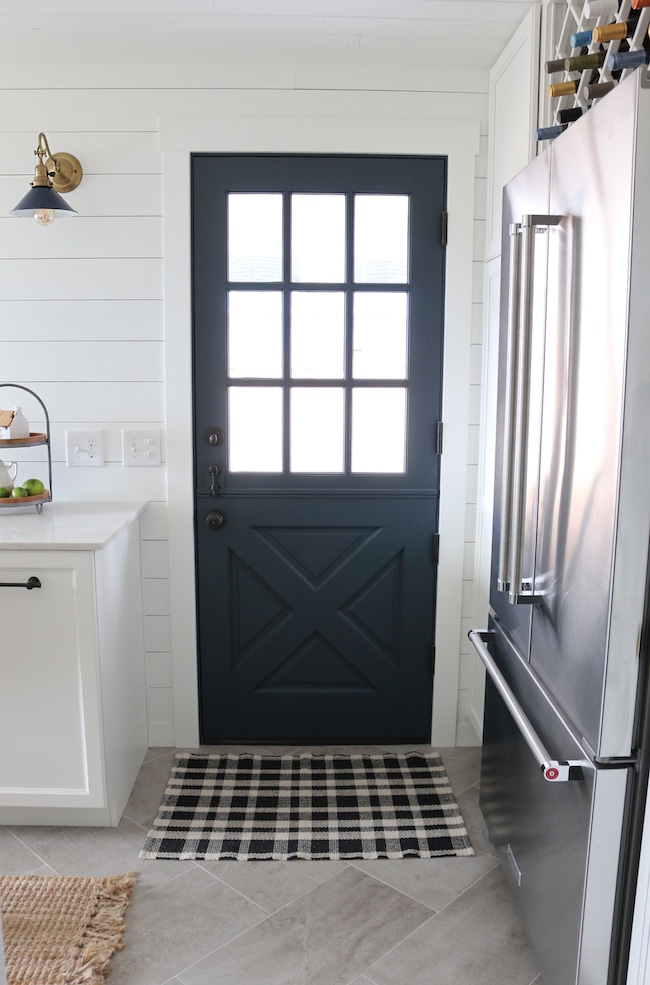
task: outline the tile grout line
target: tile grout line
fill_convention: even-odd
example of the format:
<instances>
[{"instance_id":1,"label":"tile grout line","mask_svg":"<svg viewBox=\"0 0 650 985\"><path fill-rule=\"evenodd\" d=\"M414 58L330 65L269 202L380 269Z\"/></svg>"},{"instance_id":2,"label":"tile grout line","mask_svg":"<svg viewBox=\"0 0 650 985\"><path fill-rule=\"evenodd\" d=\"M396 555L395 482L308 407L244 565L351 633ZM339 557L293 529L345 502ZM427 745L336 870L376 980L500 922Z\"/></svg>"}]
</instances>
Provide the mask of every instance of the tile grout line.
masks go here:
<instances>
[{"instance_id":1,"label":"tile grout line","mask_svg":"<svg viewBox=\"0 0 650 985\"><path fill-rule=\"evenodd\" d=\"M368 977L373 985L377 985L370 976L369 971L377 964L383 960L399 946L407 942L413 935L421 930L426 924L430 923L448 909L452 905L462 898L471 888L477 885L490 874L499 863L495 859L495 863L490 869L477 879L474 882L438 911L433 912L431 917L426 920L393 947L370 965L361 974ZM536 978L529 985L535 985ZM537 978L540 978L538 973ZM352 983L347 984L352 985Z\"/></svg>"},{"instance_id":2,"label":"tile grout line","mask_svg":"<svg viewBox=\"0 0 650 985\"><path fill-rule=\"evenodd\" d=\"M237 893L243 898L266 911L269 916L273 916L294 903L303 898L311 892L325 885L338 875L342 870L336 871L316 885L311 887L292 899L273 910L267 910L254 900L251 899L239 890L234 887L224 879L201 866L200 862L205 860L195 860L195 864L214 878L229 889ZM351 867L347 860L341 860L347 867Z\"/></svg>"},{"instance_id":3,"label":"tile grout line","mask_svg":"<svg viewBox=\"0 0 650 985\"><path fill-rule=\"evenodd\" d=\"M45 866L57 874L61 874L54 867L39 855L37 851L36 851L27 844L12 830L8 826L4 826L4 830L18 842L25 850L29 852L32 857L38 861L40 865Z\"/></svg>"}]
</instances>

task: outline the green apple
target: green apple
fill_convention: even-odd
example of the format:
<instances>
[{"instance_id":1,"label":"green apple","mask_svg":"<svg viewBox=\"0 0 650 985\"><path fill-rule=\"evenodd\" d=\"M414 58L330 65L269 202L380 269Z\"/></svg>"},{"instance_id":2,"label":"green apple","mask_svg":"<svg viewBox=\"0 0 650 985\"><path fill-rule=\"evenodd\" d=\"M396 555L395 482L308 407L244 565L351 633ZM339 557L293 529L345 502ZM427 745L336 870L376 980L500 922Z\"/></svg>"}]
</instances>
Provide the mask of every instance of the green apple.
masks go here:
<instances>
[{"instance_id":1,"label":"green apple","mask_svg":"<svg viewBox=\"0 0 650 985\"><path fill-rule=\"evenodd\" d=\"M31 478L26 480L22 484L22 488L26 489L29 495L41 495L44 491L44 484L39 479Z\"/></svg>"},{"instance_id":2,"label":"green apple","mask_svg":"<svg viewBox=\"0 0 650 985\"><path fill-rule=\"evenodd\" d=\"M8 498L10 497L11 491L8 487L0 486L0 498Z\"/></svg>"},{"instance_id":3,"label":"green apple","mask_svg":"<svg viewBox=\"0 0 650 985\"><path fill-rule=\"evenodd\" d=\"M21 498L25 497L29 495L28 491L22 487L14 487L11 492L11 498Z\"/></svg>"}]
</instances>

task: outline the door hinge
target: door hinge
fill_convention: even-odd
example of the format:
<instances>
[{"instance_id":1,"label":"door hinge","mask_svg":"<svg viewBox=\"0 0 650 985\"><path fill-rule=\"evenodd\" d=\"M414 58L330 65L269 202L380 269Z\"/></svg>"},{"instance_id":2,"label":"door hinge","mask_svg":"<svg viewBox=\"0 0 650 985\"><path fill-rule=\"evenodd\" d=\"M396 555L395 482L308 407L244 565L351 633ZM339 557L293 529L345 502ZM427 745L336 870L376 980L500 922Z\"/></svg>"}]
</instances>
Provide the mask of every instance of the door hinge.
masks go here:
<instances>
[{"instance_id":1,"label":"door hinge","mask_svg":"<svg viewBox=\"0 0 650 985\"><path fill-rule=\"evenodd\" d=\"M432 554L433 564L437 566L439 562L440 537L439 533L434 533L433 535Z\"/></svg>"},{"instance_id":2,"label":"door hinge","mask_svg":"<svg viewBox=\"0 0 650 985\"><path fill-rule=\"evenodd\" d=\"M446 247L448 244L448 212L444 210L441 214L441 239L442 245Z\"/></svg>"},{"instance_id":3,"label":"door hinge","mask_svg":"<svg viewBox=\"0 0 650 985\"><path fill-rule=\"evenodd\" d=\"M436 455L442 455L443 441L443 421L438 421L435 425L434 442Z\"/></svg>"},{"instance_id":4,"label":"door hinge","mask_svg":"<svg viewBox=\"0 0 650 985\"><path fill-rule=\"evenodd\" d=\"M431 669L432 674L436 673L435 672L436 653L436 649L435 644L431 644L429 650Z\"/></svg>"}]
</instances>

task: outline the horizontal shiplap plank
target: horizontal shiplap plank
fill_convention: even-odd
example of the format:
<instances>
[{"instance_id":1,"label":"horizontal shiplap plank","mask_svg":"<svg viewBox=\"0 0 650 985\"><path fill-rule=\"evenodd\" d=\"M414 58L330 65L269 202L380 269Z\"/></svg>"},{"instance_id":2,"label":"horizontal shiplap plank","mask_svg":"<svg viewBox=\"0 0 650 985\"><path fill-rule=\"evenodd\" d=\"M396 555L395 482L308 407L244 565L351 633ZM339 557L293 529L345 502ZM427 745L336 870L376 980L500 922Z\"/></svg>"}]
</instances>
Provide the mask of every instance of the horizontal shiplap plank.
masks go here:
<instances>
[{"instance_id":1,"label":"horizontal shiplap plank","mask_svg":"<svg viewBox=\"0 0 650 985\"><path fill-rule=\"evenodd\" d=\"M301 58L301 52L293 51L290 60L286 51L241 50L230 52L221 48L218 58L179 62L152 59L148 62L95 65L89 64L58 64L56 72L56 88L61 89L153 89L234 87L243 88L292 88L294 84L293 63ZM23 89L43 89L52 87L52 68L35 65L12 64L10 68L0 64L0 88ZM314 56L307 51L307 60ZM119 45L119 34L115 40Z\"/></svg>"},{"instance_id":2,"label":"horizontal shiplap plank","mask_svg":"<svg viewBox=\"0 0 650 985\"><path fill-rule=\"evenodd\" d=\"M482 133L479 139L479 153L476 159L475 173L477 178L487 179L487 137Z\"/></svg>"},{"instance_id":3,"label":"horizontal shiplap plank","mask_svg":"<svg viewBox=\"0 0 650 985\"><path fill-rule=\"evenodd\" d=\"M64 196L67 203L82 216L108 216L131 217L162 215L162 175L98 175L85 172L79 188ZM0 175L0 201L7 204L7 208L0 215L5 215L28 191L33 176L26 173Z\"/></svg>"},{"instance_id":4,"label":"horizontal shiplap plank","mask_svg":"<svg viewBox=\"0 0 650 985\"><path fill-rule=\"evenodd\" d=\"M159 299L163 297L162 280L162 261L157 259L77 259L32 260L0 260L0 300L32 299L36 300L73 299Z\"/></svg>"},{"instance_id":5,"label":"horizontal shiplap plank","mask_svg":"<svg viewBox=\"0 0 650 985\"><path fill-rule=\"evenodd\" d=\"M473 260L478 261L483 261L485 256L485 228L486 224L484 220L475 219L474 224Z\"/></svg>"},{"instance_id":6,"label":"horizontal shiplap plank","mask_svg":"<svg viewBox=\"0 0 650 985\"><path fill-rule=\"evenodd\" d=\"M21 380L28 377L34 381L55 381L65 379L68 383L81 382L135 381L160 382L164 381L164 343L157 341L140 342L109 341L89 342L43 342L38 345L22 342L4 342L2 346L2 367L8 379Z\"/></svg>"},{"instance_id":7,"label":"horizontal shiplap plank","mask_svg":"<svg viewBox=\"0 0 650 985\"><path fill-rule=\"evenodd\" d=\"M355 117L425 119L476 119L479 113L487 118L487 94L372 91L272 90L214 90L195 89L158 91L136 90L128 94L128 112L124 111L124 99L111 90L93 92L91 100L86 91L70 91L63 100L57 90L43 91L35 101L33 91L0 91L0 117L6 130L31 129L37 133L47 116L50 132L85 128L96 130L99 119L106 130L157 130L158 116L224 116L235 117L257 115L267 117L280 114L320 118ZM4 166L13 173L19 166L13 162ZM74 147L61 148L77 155Z\"/></svg>"},{"instance_id":8,"label":"horizontal shiplap plank","mask_svg":"<svg viewBox=\"0 0 650 985\"><path fill-rule=\"evenodd\" d=\"M485 178L476 178L474 185L475 194L474 213L475 219L485 221L487 209L487 182Z\"/></svg>"},{"instance_id":9,"label":"horizontal shiplap plank","mask_svg":"<svg viewBox=\"0 0 650 985\"><path fill-rule=\"evenodd\" d=\"M62 463L53 463L52 491L54 500L77 501L132 501L136 502L161 501L166 499L166 470L162 467L146 468L124 468L120 463L108 464L102 467L69 467Z\"/></svg>"},{"instance_id":10,"label":"horizontal shiplap plank","mask_svg":"<svg viewBox=\"0 0 650 985\"><path fill-rule=\"evenodd\" d=\"M141 519L141 529L143 541L154 540L160 540L165 541L168 537L168 507L166 503L150 503L144 512Z\"/></svg>"},{"instance_id":11,"label":"horizontal shiplap plank","mask_svg":"<svg viewBox=\"0 0 650 985\"><path fill-rule=\"evenodd\" d=\"M396 65L392 62L380 64L378 58L376 65L360 64L343 65L337 60L336 64L314 64L296 67L296 89L349 90L369 90L406 92L448 92L485 93L488 89L488 70L462 68L462 72L449 73L448 69L437 67Z\"/></svg>"},{"instance_id":12,"label":"horizontal shiplap plank","mask_svg":"<svg viewBox=\"0 0 650 985\"><path fill-rule=\"evenodd\" d=\"M169 555L169 544L165 541L144 541L142 547L142 572L144 578L162 578L169 577L170 572Z\"/></svg>"},{"instance_id":13,"label":"horizontal shiplap plank","mask_svg":"<svg viewBox=\"0 0 650 985\"><path fill-rule=\"evenodd\" d=\"M173 670L171 653L161 652L148 652L146 655L146 674L147 684L149 688L161 688L172 687L173 683ZM144 593L145 615L149 615L146 611L148 598L148 591L147 586L149 582L146 578L143 583Z\"/></svg>"},{"instance_id":14,"label":"horizontal shiplap plank","mask_svg":"<svg viewBox=\"0 0 650 985\"><path fill-rule=\"evenodd\" d=\"M164 386L159 382L79 382L71 384L66 381L48 382L37 382L26 379L19 381L36 392L47 408L51 421L86 422L90 427L96 421L99 428L103 422L110 421L126 425L131 421L138 421L143 426L153 426L165 419L164 404Z\"/></svg>"},{"instance_id":15,"label":"horizontal shiplap plank","mask_svg":"<svg viewBox=\"0 0 650 985\"><path fill-rule=\"evenodd\" d=\"M18 339L24 342L89 340L87 341L118 340L132 341L162 340L164 336L163 300L80 300L76 299L39 301L29 300L5 300L0 302L0 343Z\"/></svg>"},{"instance_id":16,"label":"horizontal shiplap plank","mask_svg":"<svg viewBox=\"0 0 650 985\"><path fill-rule=\"evenodd\" d=\"M163 196L162 175L154 174L103 174L87 171L81 184L75 191L74 200L68 199L81 216L163 216Z\"/></svg>"},{"instance_id":17,"label":"horizontal shiplap plank","mask_svg":"<svg viewBox=\"0 0 650 985\"><path fill-rule=\"evenodd\" d=\"M104 501L137 502L164 501L166 497L166 470L162 468L124 468L121 463L111 463L98 467L68 467L65 463L53 462L51 489L53 501ZM17 482L23 481L28 478L39 478L49 489L49 477L46 461L30 462L18 460Z\"/></svg>"},{"instance_id":18,"label":"horizontal shiplap plank","mask_svg":"<svg viewBox=\"0 0 650 985\"><path fill-rule=\"evenodd\" d=\"M160 258L163 254L162 231L162 217L97 217L78 215L57 218L52 226L44 229L31 219L24 217L0 217L0 259L54 259L88 257L95 259L123 257L136 258Z\"/></svg>"},{"instance_id":19,"label":"horizontal shiplap plank","mask_svg":"<svg viewBox=\"0 0 650 985\"><path fill-rule=\"evenodd\" d=\"M144 579L143 590L144 588L144 599L143 597L145 615L169 615L170 607L169 582L168 579L160 578L154 579Z\"/></svg>"}]
</instances>

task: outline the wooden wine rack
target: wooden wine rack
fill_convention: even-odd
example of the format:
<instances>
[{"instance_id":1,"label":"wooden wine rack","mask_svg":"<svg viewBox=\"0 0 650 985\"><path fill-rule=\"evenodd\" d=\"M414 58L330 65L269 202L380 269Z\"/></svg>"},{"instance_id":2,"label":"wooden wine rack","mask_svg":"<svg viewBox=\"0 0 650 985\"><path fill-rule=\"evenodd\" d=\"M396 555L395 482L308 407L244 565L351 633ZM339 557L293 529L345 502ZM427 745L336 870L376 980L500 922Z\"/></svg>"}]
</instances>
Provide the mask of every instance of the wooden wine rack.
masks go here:
<instances>
[{"instance_id":1,"label":"wooden wine rack","mask_svg":"<svg viewBox=\"0 0 650 985\"><path fill-rule=\"evenodd\" d=\"M609 17L587 18L585 14L585 2L573 0L567 0L565 12L556 47L555 59L565 58L582 53L582 49L571 48L571 36L578 32L590 30L602 24L626 21L631 10L631 0L622 0L616 18ZM551 116L553 120L558 109L577 107L584 109L592 104L584 98L584 88L592 81L603 83L612 81L612 73L607 64L608 57L618 51L622 41L612 40L607 43L604 65L596 70L588 69L582 72L579 79L576 72L560 72L545 76L549 83L578 80L578 91L573 95L548 99L552 106ZM637 24L633 36L627 39L630 51L643 49L650 24L650 7L640 9ZM588 46L588 53L594 53L600 50L600 45L592 43ZM637 69L629 68L621 72L620 81ZM640 71L647 71L648 67L641 66ZM595 70L598 77L592 79Z\"/></svg>"}]
</instances>

